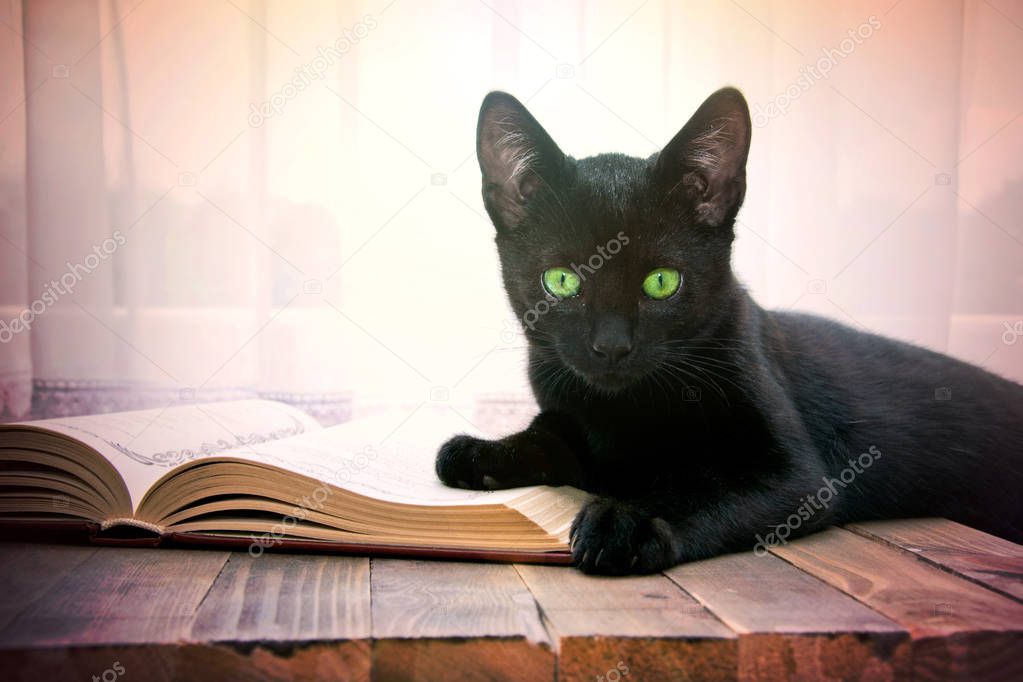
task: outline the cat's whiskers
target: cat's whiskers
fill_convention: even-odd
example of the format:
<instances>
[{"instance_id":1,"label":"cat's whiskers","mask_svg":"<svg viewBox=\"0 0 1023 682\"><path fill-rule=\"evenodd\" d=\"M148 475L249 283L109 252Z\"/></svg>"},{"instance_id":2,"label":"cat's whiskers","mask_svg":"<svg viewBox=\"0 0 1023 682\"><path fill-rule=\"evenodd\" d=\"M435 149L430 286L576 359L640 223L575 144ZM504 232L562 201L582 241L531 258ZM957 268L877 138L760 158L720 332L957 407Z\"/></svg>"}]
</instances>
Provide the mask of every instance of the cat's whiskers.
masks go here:
<instances>
[{"instance_id":1,"label":"cat's whiskers","mask_svg":"<svg viewBox=\"0 0 1023 682\"><path fill-rule=\"evenodd\" d=\"M736 388L740 393L744 392L744 388L730 378L720 372L720 368L713 365L708 366L700 361L689 360L689 366L695 370L714 377L719 380Z\"/></svg>"},{"instance_id":2,"label":"cat's whiskers","mask_svg":"<svg viewBox=\"0 0 1023 682\"><path fill-rule=\"evenodd\" d=\"M684 365L679 365L662 361L659 368L683 382L683 387L687 389L691 387L690 381L694 382L697 386L701 385L706 386L719 395L726 404L730 404L727 394L716 382L713 378L699 375L689 370L694 370L697 368Z\"/></svg>"},{"instance_id":3,"label":"cat's whiskers","mask_svg":"<svg viewBox=\"0 0 1023 682\"><path fill-rule=\"evenodd\" d=\"M734 361L694 354L687 354L683 356L686 361L695 364L699 364L707 366L727 372L733 370L740 371L739 365Z\"/></svg>"},{"instance_id":4,"label":"cat's whiskers","mask_svg":"<svg viewBox=\"0 0 1023 682\"><path fill-rule=\"evenodd\" d=\"M670 383L666 377L662 377L659 372L655 371L649 374L650 379L654 382L661 391L664 396L666 402L670 403L672 399L671 388Z\"/></svg>"},{"instance_id":5,"label":"cat's whiskers","mask_svg":"<svg viewBox=\"0 0 1023 682\"><path fill-rule=\"evenodd\" d=\"M667 349L665 354L667 358L680 361L691 368L702 371L736 387L740 392L744 389L726 375L732 371L738 372L741 368L735 361L694 353L683 353L673 349Z\"/></svg>"},{"instance_id":6,"label":"cat's whiskers","mask_svg":"<svg viewBox=\"0 0 1023 682\"><path fill-rule=\"evenodd\" d=\"M702 368L693 365L685 355L674 353L662 353L657 359L657 365L659 369L664 370L675 378L683 378L684 388L690 388L689 383L685 382L686 378L699 384L703 384L715 390L722 398L726 398L725 391L714 381L714 377L693 373Z\"/></svg>"},{"instance_id":7,"label":"cat's whiskers","mask_svg":"<svg viewBox=\"0 0 1023 682\"><path fill-rule=\"evenodd\" d=\"M759 347L752 342L737 338L700 338L689 340L677 340L662 342L665 344L689 350L708 350L739 351L755 349ZM807 355L807 353L791 349L773 348L771 353L781 353L791 355ZM695 343L706 343L714 345L692 345Z\"/></svg>"},{"instance_id":8,"label":"cat's whiskers","mask_svg":"<svg viewBox=\"0 0 1023 682\"><path fill-rule=\"evenodd\" d=\"M577 378L574 372L566 366L562 365L559 370L552 387L552 391L555 391L563 385L571 384Z\"/></svg>"},{"instance_id":9,"label":"cat's whiskers","mask_svg":"<svg viewBox=\"0 0 1023 682\"><path fill-rule=\"evenodd\" d=\"M727 394L719 382L729 384L742 393L744 389L727 375L730 372L739 370L738 364L730 360L701 353L683 352L693 350L675 341L668 341L658 344L657 350L662 354L659 365L670 372L674 371L676 375L681 372L687 376L710 386L730 405Z\"/></svg>"}]
</instances>

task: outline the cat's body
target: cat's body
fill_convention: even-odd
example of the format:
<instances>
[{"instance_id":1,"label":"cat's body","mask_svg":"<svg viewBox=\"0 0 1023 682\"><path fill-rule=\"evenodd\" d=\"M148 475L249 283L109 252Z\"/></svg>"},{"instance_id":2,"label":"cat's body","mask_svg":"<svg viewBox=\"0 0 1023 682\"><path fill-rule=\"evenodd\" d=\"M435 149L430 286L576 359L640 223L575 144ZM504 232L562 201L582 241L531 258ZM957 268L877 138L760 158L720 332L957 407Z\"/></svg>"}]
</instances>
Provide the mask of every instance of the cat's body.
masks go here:
<instances>
[{"instance_id":1,"label":"cat's body","mask_svg":"<svg viewBox=\"0 0 1023 682\"><path fill-rule=\"evenodd\" d=\"M436 471L447 484L487 489L541 483L574 485L597 494L573 525L573 555L583 570L608 573L645 572L727 551L763 547L834 524L857 520L928 515L946 517L1023 542L1023 387L946 356L811 316L762 310L735 280L729 265L734 219L745 191L745 163L750 131L745 100L728 88L712 95L664 151L647 160L608 154L577 161L564 155L517 100L497 92L487 97L480 115L479 146L485 202L497 229L497 242L508 296L530 343L529 376L541 413L527 430L493 442L458 436L441 448ZM666 271L645 296L648 278Z\"/></svg>"}]
</instances>

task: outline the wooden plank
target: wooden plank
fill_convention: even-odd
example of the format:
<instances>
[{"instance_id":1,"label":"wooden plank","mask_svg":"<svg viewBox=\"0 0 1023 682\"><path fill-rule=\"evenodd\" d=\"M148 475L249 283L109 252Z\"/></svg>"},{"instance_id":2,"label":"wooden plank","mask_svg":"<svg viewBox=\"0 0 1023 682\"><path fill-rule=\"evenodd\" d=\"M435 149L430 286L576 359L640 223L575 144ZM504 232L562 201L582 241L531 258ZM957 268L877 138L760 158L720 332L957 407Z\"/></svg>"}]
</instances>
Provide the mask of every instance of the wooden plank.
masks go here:
<instances>
[{"instance_id":1,"label":"wooden plank","mask_svg":"<svg viewBox=\"0 0 1023 682\"><path fill-rule=\"evenodd\" d=\"M912 639L913 674L916 679L951 679L990 680L1023 679L1023 659L1017 654L1023 647L1023 605L937 568L897 550L844 530L835 528L770 550L805 571L838 588L894 621L910 632Z\"/></svg>"},{"instance_id":2,"label":"wooden plank","mask_svg":"<svg viewBox=\"0 0 1023 682\"><path fill-rule=\"evenodd\" d=\"M265 554L256 558L244 553L233 553L198 610L189 640L195 642L284 642L330 640L369 640L371 631L369 560L365 558L313 555Z\"/></svg>"},{"instance_id":3,"label":"wooden plank","mask_svg":"<svg viewBox=\"0 0 1023 682\"><path fill-rule=\"evenodd\" d=\"M113 575L123 574L123 560L138 557L136 572L119 584L108 579L105 587L94 586L95 595L69 594L73 588L58 586L55 597L63 604L80 604L79 610L95 614L96 620L70 613L77 623L91 623L85 633L65 632L58 643L35 622L30 623L31 642L7 638L0 653L0 665L8 679L27 680L91 677L116 674L115 664L127 673L150 680L211 680L238 679L269 680L370 680L369 559L317 556L265 554L258 558L237 552L224 564L221 553L101 548L97 557ZM183 600L168 610L168 601L154 603L145 587L157 569L146 555L157 552L163 573L156 585ZM183 592L177 582L194 579L198 589L203 583L192 564L196 558L216 559L207 577L215 578L210 587ZM122 636L129 627L138 627L144 638ZM93 646L103 639L126 642L115 646ZM122 595L115 601L99 598L99 592ZM125 620L126 606L141 612ZM46 614L41 627L53 626L53 618ZM79 567L93 574L86 580L100 580L91 567Z\"/></svg>"},{"instance_id":4,"label":"wooden plank","mask_svg":"<svg viewBox=\"0 0 1023 682\"><path fill-rule=\"evenodd\" d=\"M846 526L849 530L890 544L912 553L928 562L948 570L1018 601L1023 601L1023 546L1011 542L945 519L911 519L863 523Z\"/></svg>"},{"instance_id":5,"label":"wooden plank","mask_svg":"<svg viewBox=\"0 0 1023 682\"><path fill-rule=\"evenodd\" d=\"M372 559L373 679L392 680L552 680L554 672L554 655L534 600L511 565Z\"/></svg>"},{"instance_id":6,"label":"wooden plank","mask_svg":"<svg viewBox=\"0 0 1023 682\"><path fill-rule=\"evenodd\" d=\"M63 579L97 551L96 547L4 542L0 544L0 583L4 590L4 598L0 602L0 631L32 603L49 593L55 584Z\"/></svg>"},{"instance_id":7,"label":"wooden plank","mask_svg":"<svg viewBox=\"0 0 1023 682\"><path fill-rule=\"evenodd\" d=\"M338 655L336 648L328 643L316 643L306 646L296 647L287 653L275 652L263 647L257 647L248 652L238 648L222 645L165 644L62 648L56 649L0 650L0 668L3 672L5 682L38 682L42 680L86 680L95 679L123 682L142 680L149 682L224 682L230 680L243 680L255 682L315 682L323 680L371 679L367 676L353 679L352 670ZM125 671L118 675L118 669Z\"/></svg>"},{"instance_id":8,"label":"wooden plank","mask_svg":"<svg viewBox=\"0 0 1023 682\"><path fill-rule=\"evenodd\" d=\"M772 555L758 556L745 552L682 565L666 571L666 575L739 635L739 678L744 680L800 679L813 680L892 680L907 678L911 666L909 633L897 624L841 592Z\"/></svg>"},{"instance_id":9,"label":"wooden plank","mask_svg":"<svg viewBox=\"0 0 1023 682\"><path fill-rule=\"evenodd\" d=\"M177 642L189 633L195 611L227 560L228 554L223 552L101 547L51 585L45 599L38 599L0 631L0 648L12 649L63 646L71 647L145 643L154 644Z\"/></svg>"},{"instance_id":10,"label":"wooden plank","mask_svg":"<svg viewBox=\"0 0 1023 682\"><path fill-rule=\"evenodd\" d=\"M220 657L220 677L239 678L252 665L263 671L278 670L295 679L369 680L371 653L370 566L367 558L308 555L266 554L256 557L243 553L233 553L198 610L189 638L194 643L217 643L234 654ZM214 657L197 651L196 669L203 670L201 662Z\"/></svg>"},{"instance_id":11,"label":"wooden plank","mask_svg":"<svg viewBox=\"0 0 1023 682\"><path fill-rule=\"evenodd\" d=\"M517 569L539 605L558 649L558 681L608 679L671 680L735 680L737 672L737 644L734 633L663 575L623 577L619 578L588 576L569 568L518 564Z\"/></svg>"}]
</instances>

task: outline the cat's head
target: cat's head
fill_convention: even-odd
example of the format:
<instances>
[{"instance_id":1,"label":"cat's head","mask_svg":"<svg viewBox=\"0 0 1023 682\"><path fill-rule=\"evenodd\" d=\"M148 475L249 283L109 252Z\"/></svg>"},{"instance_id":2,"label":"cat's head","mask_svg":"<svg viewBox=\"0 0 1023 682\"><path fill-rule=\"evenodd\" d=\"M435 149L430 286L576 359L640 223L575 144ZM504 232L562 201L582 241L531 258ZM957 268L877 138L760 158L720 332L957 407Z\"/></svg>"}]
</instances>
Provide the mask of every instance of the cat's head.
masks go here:
<instances>
[{"instance_id":1,"label":"cat's head","mask_svg":"<svg viewBox=\"0 0 1023 682\"><path fill-rule=\"evenodd\" d=\"M496 229L502 272L509 299L539 357L564 364L593 387L614 393L658 371L668 371L684 345L709 335L735 283L729 266L734 220L745 193L745 169L751 129L748 107L740 91L727 87L712 94L662 151L646 159L608 153L578 160L566 155L517 98L497 91L485 97L478 120L477 153L482 173L484 203Z\"/></svg>"}]
</instances>

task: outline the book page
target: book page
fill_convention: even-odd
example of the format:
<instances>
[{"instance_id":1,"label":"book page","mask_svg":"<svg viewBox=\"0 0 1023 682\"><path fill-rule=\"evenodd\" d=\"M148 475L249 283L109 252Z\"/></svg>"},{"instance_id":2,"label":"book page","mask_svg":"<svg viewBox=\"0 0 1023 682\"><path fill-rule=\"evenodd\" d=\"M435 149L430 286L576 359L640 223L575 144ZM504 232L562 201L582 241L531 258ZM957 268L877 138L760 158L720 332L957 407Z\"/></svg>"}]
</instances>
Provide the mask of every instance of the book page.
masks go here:
<instances>
[{"instance_id":1,"label":"book page","mask_svg":"<svg viewBox=\"0 0 1023 682\"><path fill-rule=\"evenodd\" d=\"M445 486L436 476L434 466L439 447L449 438L460 433L480 435L477 430L453 414L432 414L422 410L408 419L406 415L382 416L361 419L281 441L271 442L221 453L222 455L275 466L369 497L390 502L426 506L503 504L521 497L534 488L488 491L457 489Z\"/></svg>"},{"instance_id":2,"label":"book page","mask_svg":"<svg viewBox=\"0 0 1023 682\"><path fill-rule=\"evenodd\" d=\"M116 468L126 483L134 509L153 483L173 468L193 460L213 456L236 448L282 440L318 431L322 428L316 420L297 409L282 403L264 400L243 400L220 403L176 406L158 409L43 420L18 424L60 433L82 442L101 453Z\"/></svg>"}]
</instances>

